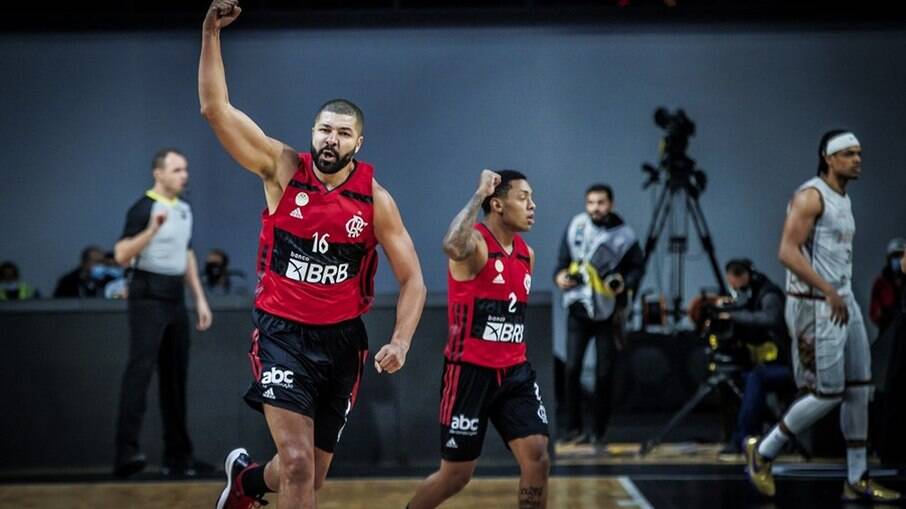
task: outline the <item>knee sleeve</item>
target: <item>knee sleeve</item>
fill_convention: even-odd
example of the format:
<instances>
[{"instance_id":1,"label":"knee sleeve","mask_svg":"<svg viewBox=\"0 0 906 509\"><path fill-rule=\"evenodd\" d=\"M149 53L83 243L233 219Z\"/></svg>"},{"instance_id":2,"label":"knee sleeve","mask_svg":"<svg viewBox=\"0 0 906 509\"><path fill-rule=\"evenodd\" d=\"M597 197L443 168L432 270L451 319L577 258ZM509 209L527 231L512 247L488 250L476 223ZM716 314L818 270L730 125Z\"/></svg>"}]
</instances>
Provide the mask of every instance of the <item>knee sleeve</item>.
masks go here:
<instances>
[{"instance_id":1,"label":"knee sleeve","mask_svg":"<svg viewBox=\"0 0 906 509\"><path fill-rule=\"evenodd\" d=\"M871 390L871 385L847 386L841 408L840 417L841 430L847 441L863 441L867 439L868 431L868 406Z\"/></svg>"},{"instance_id":2,"label":"knee sleeve","mask_svg":"<svg viewBox=\"0 0 906 509\"><path fill-rule=\"evenodd\" d=\"M783 423L792 433L797 434L805 429L825 415L836 406L841 403L842 398L819 398L812 394L811 393L794 403L783 418Z\"/></svg>"}]
</instances>

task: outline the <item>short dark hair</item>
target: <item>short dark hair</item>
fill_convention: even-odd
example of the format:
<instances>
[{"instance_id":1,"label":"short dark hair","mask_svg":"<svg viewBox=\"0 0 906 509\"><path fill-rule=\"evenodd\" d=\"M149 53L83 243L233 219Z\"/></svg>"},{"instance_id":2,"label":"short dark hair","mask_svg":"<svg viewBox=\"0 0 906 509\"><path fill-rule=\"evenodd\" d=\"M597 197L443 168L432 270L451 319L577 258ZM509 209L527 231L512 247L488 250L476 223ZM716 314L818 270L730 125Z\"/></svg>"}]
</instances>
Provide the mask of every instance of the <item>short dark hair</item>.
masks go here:
<instances>
[{"instance_id":1,"label":"short dark hair","mask_svg":"<svg viewBox=\"0 0 906 509\"><path fill-rule=\"evenodd\" d=\"M315 119L315 124L322 113L326 111L338 114L354 116L355 117L360 136L364 130L364 115L361 109L352 102L346 99L338 98L325 102L319 109Z\"/></svg>"},{"instance_id":2,"label":"short dark hair","mask_svg":"<svg viewBox=\"0 0 906 509\"><path fill-rule=\"evenodd\" d=\"M100 252L103 256L104 251L101 247L94 245L90 245L82 249L80 259L83 264L88 261L92 252Z\"/></svg>"},{"instance_id":3,"label":"short dark hair","mask_svg":"<svg viewBox=\"0 0 906 509\"><path fill-rule=\"evenodd\" d=\"M219 256L222 258L224 267L229 266L229 257L226 252L222 249L218 248L211 248L207 254L214 254Z\"/></svg>"},{"instance_id":4,"label":"short dark hair","mask_svg":"<svg viewBox=\"0 0 906 509\"><path fill-rule=\"evenodd\" d=\"M744 274L749 274L751 275L754 269L754 265L752 261L746 258L736 258L728 261L725 267L726 272L730 273L736 276L740 276Z\"/></svg>"},{"instance_id":5,"label":"short dark hair","mask_svg":"<svg viewBox=\"0 0 906 509\"><path fill-rule=\"evenodd\" d=\"M604 192L608 196L608 200L613 201L613 193L612 189L609 185L601 183L595 183L586 188L585 196L591 193L596 192Z\"/></svg>"},{"instance_id":6,"label":"short dark hair","mask_svg":"<svg viewBox=\"0 0 906 509\"><path fill-rule=\"evenodd\" d=\"M492 198L500 198L506 195L510 188L511 181L516 180L527 180L527 176L516 170L507 169L503 170L497 171L501 178L500 182L496 187L493 194L485 198L482 204L482 209L486 215L490 212L490 202Z\"/></svg>"},{"instance_id":7,"label":"short dark hair","mask_svg":"<svg viewBox=\"0 0 906 509\"><path fill-rule=\"evenodd\" d=\"M169 154L173 153L182 157L185 158L185 156L180 150L170 147L158 150L154 155L152 159L152 170L159 169L164 167L164 161Z\"/></svg>"},{"instance_id":8,"label":"short dark hair","mask_svg":"<svg viewBox=\"0 0 906 509\"><path fill-rule=\"evenodd\" d=\"M825 154L826 146L828 142L832 138L850 131L843 129L834 129L824 133L820 140L818 150L818 162L817 175L819 176L827 172L828 168L827 164L824 158L828 154Z\"/></svg>"},{"instance_id":9,"label":"short dark hair","mask_svg":"<svg viewBox=\"0 0 906 509\"><path fill-rule=\"evenodd\" d=\"M4 274L4 273L8 272L14 277L18 280L20 276L19 270L16 264L11 261L4 261L0 266L0 274Z\"/></svg>"}]
</instances>

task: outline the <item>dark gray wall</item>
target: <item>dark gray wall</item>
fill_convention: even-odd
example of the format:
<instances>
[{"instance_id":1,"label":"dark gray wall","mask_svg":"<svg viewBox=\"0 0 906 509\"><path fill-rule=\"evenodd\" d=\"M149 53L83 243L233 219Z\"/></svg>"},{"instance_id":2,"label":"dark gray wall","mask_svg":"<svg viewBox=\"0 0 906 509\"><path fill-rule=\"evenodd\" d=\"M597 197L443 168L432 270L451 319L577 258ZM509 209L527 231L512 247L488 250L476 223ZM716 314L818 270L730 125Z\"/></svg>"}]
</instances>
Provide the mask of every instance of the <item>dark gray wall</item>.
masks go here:
<instances>
[{"instance_id":1,"label":"dark gray wall","mask_svg":"<svg viewBox=\"0 0 906 509\"><path fill-rule=\"evenodd\" d=\"M906 80L906 31L806 32L626 25L597 28L582 27L225 32L224 49L232 102L255 118L268 134L306 150L312 117L320 102L342 95L359 102L368 116L362 158L377 164L378 178L394 195L417 245L430 290L444 291L444 259L437 245L448 222L473 191L480 168L516 167L530 175L537 194L538 222L528 238L538 253L536 288L549 290L555 245L568 218L580 208L583 188L593 179L614 184L618 208L641 235L648 226L652 199L641 188L640 162L655 159L660 132L650 118L656 105L683 106L699 126L689 151L708 172L711 184L702 201L722 260L734 255L748 254L772 276L781 277L775 254L786 203L794 186L814 174L817 140L823 130L839 126L852 127L865 145L864 178L852 187L857 222L856 291L864 301L887 239L903 232L905 175L901 168L900 137L906 112L901 96ZM190 161L192 201L196 209L195 245L201 253L216 245L228 249L239 268L251 272L262 199L261 184L227 157L197 112L196 73L200 34L192 32L0 35L0 224L0 258L18 260L26 278L49 293L57 276L76 264L79 249L88 242L112 245L122 227L125 210L150 183L149 155L164 144L182 147ZM712 281L704 258L690 256L687 294ZM376 286L381 293L395 290L385 263Z\"/></svg>"},{"instance_id":2,"label":"dark gray wall","mask_svg":"<svg viewBox=\"0 0 906 509\"><path fill-rule=\"evenodd\" d=\"M3 332L4 355L0 357L0 406L7 414L0 421L0 455L17 459L0 467L0 477L77 468L107 470L113 459L113 443L121 380L128 352L127 318L124 301L82 300L60 300L30 303L0 303L0 328ZM365 371L359 397L337 451L336 473L367 467L434 467L439 459L439 430L437 422L443 354L447 328L445 295L430 296L403 370L392 376L378 375L370 364ZM213 462L233 448L243 445L259 459L266 459L275 451L263 417L243 403L242 396L252 380L247 353L252 329L250 304L239 299L214 299L214 327L201 335L193 330L188 388L188 423L198 457ZM527 316L528 356L534 367L551 420L554 416L551 351L544 347L550 334L550 294L534 294ZM395 298L380 298L366 318L371 356L390 339L395 313ZM162 446L156 380L152 380L141 443L152 464L159 464ZM496 432L487 433L482 464L512 460Z\"/></svg>"}]
</instances>

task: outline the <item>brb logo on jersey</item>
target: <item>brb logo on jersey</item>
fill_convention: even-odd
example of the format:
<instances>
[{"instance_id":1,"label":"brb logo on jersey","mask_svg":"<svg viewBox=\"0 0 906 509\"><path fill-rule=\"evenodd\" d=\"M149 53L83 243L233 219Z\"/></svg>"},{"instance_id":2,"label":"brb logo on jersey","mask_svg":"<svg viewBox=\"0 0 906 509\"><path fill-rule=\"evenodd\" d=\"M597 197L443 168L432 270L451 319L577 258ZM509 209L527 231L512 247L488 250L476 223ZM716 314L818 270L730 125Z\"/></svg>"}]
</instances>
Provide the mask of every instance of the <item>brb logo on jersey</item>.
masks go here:
<instances>
[{"instance_id":1,"label":"brb logo on jersey","mask_svg":"<svg viewBox=\"0 0 906 509\"><path fill-rule=\"evenodd\" d=\"M510 343L523 343L524 324L491 321L494 317L490 317L485 326L482 338L487 341Z\"/></svg>"},{"instance_id":2,"label":"brb logo on jersey","mask_svg":"<svg viewBox=\"0 0 906 509\"><path fill-rule=\"evenodd\" d=\"M282 370L272 366L271 369L263 373L259 383L263 385L276 385L285 388L292 388L293 386L294 373L290 370Z\"/></svg>"},{"instance_id":3,"label":"brb logo on jersey","mask_svg":"<svg viewBox=\"0 0 906 509\"><path fill-rule=\"evenodd\" d=\"M364 244L335 243L331 236L331 232L316 231L303 237L274 227L274 245L269 270L284 278L301 283L324 285L338 285L353 279L357 276L362 258L368 252Z\"/></svg>"},{"instance_id":4,"label":"brb logo on jersey","mask_svg":"<svg viewBox=\"0 0 906 509\"><path fill-rule=\"evenodd\" d=\"M368 223L364 221L360 215L356 214L346 222L345 227L349 238L358 238L361 234Z\"/></svg>"},{"instance_id":5,"label":"brb logo on jersey","mask_svg":"<svg viewBox=\"0 0 906 509\"><path fill-rule=\"evenodd\" d=\"M306 283L333 284L341 283L349 278L349 263L333 264L323 264L314 262L311 257L291 252L285 274L287 278ZM311 253L323 255L330 251L329 234L321 234L316 232L313 236L311 242Z\"/></svg>"},{"instance_id":6,"label":"brb logo on jersey","mask_svg":"<svg viewBox=\"0 0 906 509\"><path fill-rule=\"evenodd\" d=\"M523 342L525 303L518 301L518 297L514 292L510 292L507 300L479 299L475 300L475 308L471 332L472 337L481 339L486 341L518 344Z\"/></svg>"},{"instance_id":7,"label":"brb logo on jersey","mask_svg":"<svg viewBox=\"0 0 906 509\"><path fill-rule=\"evenodd\" d=\"M450 432L454 434L473 436L477 434L478 430L478 418L471 419L463 415L453 416L450 426Z\"/></svg>"},{"instance_id":8,"label":"brb logo on jersey","mask_svg":"<svg viewBox=\"0 0 906 509\"><path fill-rule=\"evenodd\" d=\"M309 257L291 253L291 257L288 261L285 276L290 279L301 282L320 284L337 284L349 279L349 263L335 264L321 264L313 262Z\"/></svg>"}]
</instances>

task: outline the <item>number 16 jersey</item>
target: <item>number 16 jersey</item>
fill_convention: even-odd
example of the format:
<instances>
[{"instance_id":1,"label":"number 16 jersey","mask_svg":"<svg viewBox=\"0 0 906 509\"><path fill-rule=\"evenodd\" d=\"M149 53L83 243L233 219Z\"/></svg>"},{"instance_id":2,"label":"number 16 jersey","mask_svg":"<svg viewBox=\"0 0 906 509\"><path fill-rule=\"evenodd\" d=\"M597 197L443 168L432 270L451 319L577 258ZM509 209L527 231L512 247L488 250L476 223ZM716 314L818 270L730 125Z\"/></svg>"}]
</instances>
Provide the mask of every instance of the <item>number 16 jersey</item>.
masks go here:
<instances>
[{"instance_id":1,"label":"number 16 jersey","mask_svg":"<svg viewBox=\"0 0 906 509\"><path fill-rule=\"evenodd\" d=\"M311 155L300 152L298 169L286 188L277 208L271 215L266 208L263 214L258 253L256 307L271 314L293 321L311 325L328 325L358 317L369 309L373 301L373 280L377 264L375 248L377 243L373 223L373 167L365 162L355 161L355 168L346 181L329 191L314 175Z\"/></svg>"},{"instance_id":2,"label":"number 16 jersey","mask_svg":"<svg viewBox=\"0 0 906 509\"><path fill-rule=\"evenodd\" d=\"M463 362L490 368L504 368L526 362L524 336L525 314L531 283L531 265L529 247L519 235L514 235L512 252L508 254L485 225L480 223L473 226L481 233L488 247L488 258L486 264L473 279L466 281L456 281L448 271L448 339L444 356L451 362Z\"/></svg>"}]
</instances>

